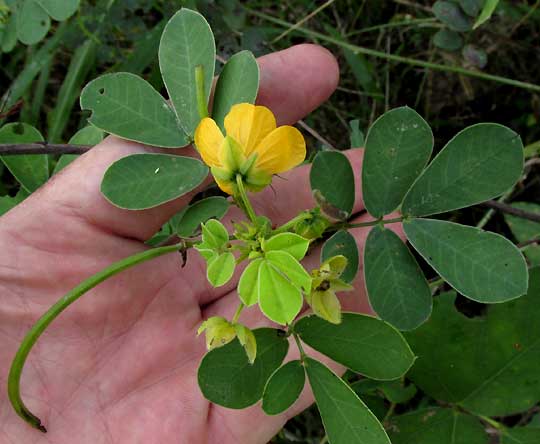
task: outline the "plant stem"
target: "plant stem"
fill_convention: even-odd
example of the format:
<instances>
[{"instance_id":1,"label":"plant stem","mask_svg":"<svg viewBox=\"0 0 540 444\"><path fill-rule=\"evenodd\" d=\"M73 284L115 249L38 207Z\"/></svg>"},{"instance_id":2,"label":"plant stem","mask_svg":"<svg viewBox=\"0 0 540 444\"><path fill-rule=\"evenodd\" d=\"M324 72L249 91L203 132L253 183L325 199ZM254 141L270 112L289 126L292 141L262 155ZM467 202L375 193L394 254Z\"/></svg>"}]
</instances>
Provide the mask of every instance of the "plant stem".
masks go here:
<instances>
[{"instance_id":1,"label":"plant stem","mask_svg":"<svg viewBox=\"0 0 540 444\"><path fill-rule=\"evenodd\" d=\"M11 404L18 415L33 427L45 433L46 431L39 418L32 414L21 399L20 390L20 381L23 368L27 358L33 346L44 331L59 314L84 294L105 280L133 266L160 256L187 248L185 243L156 248L141 252L117 262L87 279L70 291L53 305L33 326L24 338L13 360L8 377L8 394Z\"/></svg>"},{"instance_id":2,"label":"plant stem","mask_svg":"<svg viewBox=\"0 0 540 444\"><path fill-rule=\"evenodd\" d=\"M300 353L300 361L303 365L307 356L304 350L299 337L296 333L297 332L292 331L292 334L294 338Z\"/></svg>"},{"instance_id":3,"label":"plant stem","mask_svg":"<svg viewBox=\"0 0 540 444\"><path fill-rule=\"evenodd\" d=\"M238 189L238 193L242 201L244 209L247 215L252 222L256 224L257 218L256 220L256 215L250 202L245 190L242 177L240 174L237 174L236 181Z\"/></svg>"},{"instance_id":4,"label":"plant stem","mask_svg":"<svg viewBox=\"0 0 540 444\"><path fill-rule=\"evenodd\" d=\"M232 321L233 325L237 323L241 313L243 310L245 306L244 303L240 303L233 317Z\"/></svg>"},{"instance_id":5,"label":"plant stem","mask_svg":"<svg viewBox=\"0 0 540 444\"><path fill-rule=\"evenodd\" d=\"M92 146L86 145L56 144L50 144L46 142L34 142L36 143L13 144L0 144L0 155L4 156L5 155L52 154L83 154L92 148Z\"/></svg>"},{"instance_id":6,"label":"plant stem","mask_svg":"<svg viewBox=\"0 0 540 444\"><path fill-rule=\"evenodd\" d=\"M293 228L297 223L310 218L311 217L312 217L309 213L305 212L303 212L298 215L284 224L273 230L273 234L278 234L289 231L289 230Z\"/></svg>"},{"instance_id":7,"label":"plant stem","mask_svg":"<svg viewBox=\"0 0 540 444\"><path fill-rule=\"evenodd\" d=\"M355 45L327 35L301 27L297 27L294 31L331 43L350 50L357 54L363 54L397 62L445 72L451 72L509 85L519 88L534 91L540 91L540 86L533 84L504 77L471 70L457 66L447 65L424 61L379 51ZM290 28L294 25L288 22L250 8L244 7L249 13L253 15L286 28Z\"/></svg>"},{"instance_id":8,"label":"plant stem","mask_svg":"<svg viewBox=\"0 0 540 444\"><path fill-rule=\"evenodd\" d=\"M195 78L197 99L197 103L200 120L209 116L205 92L204 77L204 70L202 65L197 65L195 68Z\"/></svg>"},{"instance_id":9,"label":"plant stem","mask_svg":"<svg viewBox=\"0 0 540 444\"><path fill-rule=\"evenodd\" d=\"M500 423L488 417L480 415L472 415L476 416L480 419L493 427L498 430L503 430L504 428L503 424Z\"/></svg>"}]
</instances>

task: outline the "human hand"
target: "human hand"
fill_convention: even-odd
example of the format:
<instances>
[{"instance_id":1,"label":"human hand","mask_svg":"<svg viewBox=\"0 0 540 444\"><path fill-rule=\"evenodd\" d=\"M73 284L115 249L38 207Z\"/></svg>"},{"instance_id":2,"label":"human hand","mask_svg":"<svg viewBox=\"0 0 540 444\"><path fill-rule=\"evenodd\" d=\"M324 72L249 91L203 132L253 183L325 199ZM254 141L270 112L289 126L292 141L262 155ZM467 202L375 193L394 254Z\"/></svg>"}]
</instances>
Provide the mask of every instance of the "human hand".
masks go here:
<instances>
[{"instance_id":1,"label":"human hand","mask_svg":"<svg viewBox=\"0 0 540 444\"><path fill-rule=\"evenodd\" d=\"M172 254L135 267L101 284L62 314L45 333L30 355L22 381L22 395L30 409L38 414L49 429L47 436L30 428L13 413L4 391L0 396L0 442L39 443L189 443L251 444L268 442L289 418L299 413L313 401L308 388L291 410L279 416L266 416L258 405L242 411L231 410L210 404L200 393L197 382L197 368L205 351L204 338L196 338L196 331L201 322L210 316L231 317L236 307L238 275L225 286L214 290L207 282L204 261L190 252L187 265L182 270L180 256ZM80 158L25 201L0 219L0 342L0 378L5 388L10 363L20 342L31 325L54 302L78 283L114 262L146 249L144 242L165 222L189 202L196 192L155 209L140 211L126 211L113 207L101 195L99 189L104 170L117 159L147 149L141 145L111 137ZM337 84L338 70L334 59L327 51L312 45L301 45L260 59L261 81L258 102L271 108L281 124L294 122L314 109L332 93ZM283 223L301 211L315 206L309 186L308 168L300 167L274 180L273 186L254 196L253 203L258 214L267 215L274 223ZM343 296L343 310L369 312L360 272L353 292ZM269 324L256 308L244 310L240 321L251 328ZM360 172L362 151L348 152L357 178ZM351 230L361 250L369 228ZM243 220L243 214L232 208L224 221ZM314 252L306 259L307 269L318 266L318 254ZM354 213L363 209L358 182ZM358 221L370 219L364 214Z\"/></svg>"}]
</instances>

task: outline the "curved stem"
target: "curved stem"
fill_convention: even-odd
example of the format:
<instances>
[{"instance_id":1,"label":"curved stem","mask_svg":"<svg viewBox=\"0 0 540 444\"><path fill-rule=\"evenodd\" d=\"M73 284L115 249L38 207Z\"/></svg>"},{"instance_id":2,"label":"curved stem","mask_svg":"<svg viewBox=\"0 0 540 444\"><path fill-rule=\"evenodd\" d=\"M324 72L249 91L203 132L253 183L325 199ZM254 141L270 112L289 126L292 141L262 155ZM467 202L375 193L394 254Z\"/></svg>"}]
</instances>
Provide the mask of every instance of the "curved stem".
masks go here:
<instances>
[{"instance_id":1,"label":"curved stem","mask_svg":"<svg viewBox=\"0 0 540 444\"><path fill-rule=\"evenodd\" d=\"M256 215L249 199L245 190L242 177L239 173L236 176L236 180L238 191L238 195L239 193L241 199L246 213L250 220L255 224L257 220Z\"/></svg>"},{"instance_id":2,"label":"curved stem","mask_svg":"<svg viewBox=\"0 0 540 444\"><path fill-rule=\"evenodd\" d=\"M24 338L13 360L8 377L8 396L12 406L18 415L33 427L43 432L47 432L39 418L32 414L21 399L20 390L20 381L23 368L27 358L33 346L44 331L59 314L84 294L102 282L126 269L154 258L186 248L184 243L170 246L166 246L145 251L119 261L113 264L84 281L61 298L36 322Z\"/></svg>"},{"instance_id":3,"label":"curved stem","mask_svg":"<svg viewBox=\"0 0 540 444\"><path fill-rule=\"evenodd\" d=\"M299 222L306 220L312 217L309 213L305 212L301 213L282 225L273 230L273 234L278 234L289 231L291 229Z\"/></svg>"}]
</instances>

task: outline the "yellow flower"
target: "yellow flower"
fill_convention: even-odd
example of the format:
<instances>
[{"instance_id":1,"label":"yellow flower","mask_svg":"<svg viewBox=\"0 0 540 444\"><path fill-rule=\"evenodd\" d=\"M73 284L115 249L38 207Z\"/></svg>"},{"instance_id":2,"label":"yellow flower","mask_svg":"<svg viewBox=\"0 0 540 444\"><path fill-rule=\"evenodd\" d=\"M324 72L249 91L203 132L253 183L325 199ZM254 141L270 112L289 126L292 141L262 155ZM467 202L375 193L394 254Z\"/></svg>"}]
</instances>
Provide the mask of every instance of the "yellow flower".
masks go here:
<instances>
[{"instance_id":1,"label":"yellow flower","mask_svg":"<svg viewBox=\"0 0 540 444\"><path fill-rule=\"evenodd\" d=\"M263 106L257 106L247 103L241 103L233 106L224 121L226 135L225 137L213 119L207 118L202 119L195 132L195 143L205 163L211 167L211 171L219 187L225 192L232 195L236 193L236 186L237 175L240 175L246 188L252 191L259 191L270 183L273 175L289 170L301 163L305 159L306 153L305 141L300 131L291 126L276 127L275 117L269 109Z\"/></svg>"}]
</instances>

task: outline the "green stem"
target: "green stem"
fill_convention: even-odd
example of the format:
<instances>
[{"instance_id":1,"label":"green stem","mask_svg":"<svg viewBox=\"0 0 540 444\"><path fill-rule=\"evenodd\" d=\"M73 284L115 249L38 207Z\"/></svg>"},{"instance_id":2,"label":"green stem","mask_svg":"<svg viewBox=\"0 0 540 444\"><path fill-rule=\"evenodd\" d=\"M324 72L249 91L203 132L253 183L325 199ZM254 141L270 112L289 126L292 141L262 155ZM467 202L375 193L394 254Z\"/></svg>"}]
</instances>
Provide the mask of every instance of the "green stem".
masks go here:
<instances>
[{"instance_id":1,"label":"green stem","mask_svg":"<svg viewBox=\"0 0 540 444\"><path fill-rule=\"evenodd\" d=\"M195 68L195 78L197 99L197 103L199 115L201 119L205 118L209 116L206 98L204 80L204 70L202 65L197 65Z\"/></svg>"},{"instance_id":2,"label":"green stem","mask_svg":"<svg viewBox=\"0 0 540 444\"><path fill-rule=\"evenodd\" d=\"M540 86L533 84L495 75L488 74L483 72L466 69L461 67L441 64L419 60L379 51L355 45L327 35L301 27L297 27L294 31L331 43L350 50L357 54L363 54L397 62L439 71L450 72L461 74L466 76L479 78L533 91L540 91ZM290 23L259 11L244 7L249 13L253 15L286 28L290 28L294 25Z\"/></svg>"},{"instance_id":3,"label":"green stem","mask_svg":"<svg viewBox=\"0 0 540 444\"><path fill-rule=\"evenodd\" d=\"M237 323L241 313L243 310L245 306L244 303L240 303L232 319L232 323L235 324Z\"/></svg>"},{"instance_id":4,"label":"green stem","mask_svg":"<svg viewBox=\"0 0 540 444\"><path fill-rule=\"evenodd\" d=\"M472 414L493 427L498 430L503 430L504 428L503 424L500 423L488 417L480 415L478 415Z\"/></svg>"},{"instance_id":5,"label":"green stem","mask_svg":"<svg viewBox=\"0 0 540 444\"><path fill-rule=\"evenodd\" d=\"M296 332L292 331L292 334L299 350L300 356L300 361L303 365L307 356L304 350L301 342L299 337Z\"/></svg>"},{"instance_id":6,"label":"green stem","mask_svg":"<svg viewBox=\"0 0 540 444\"><path fill-rule=\"evenodd\" d=\"M8 394L11 404L18 415L33 427L43 432L47 432L39 418L32 414L21 399L20 390L20 381L23 368L30 351L43 332L60 313L84 294L102 282L128 268L149 260L188 247L183 243L174 245L156 248L142 252L121 260L113 264L84 281L61 298L36 322L24 338L13 360L8 377Z\"/></svg>"},{"instance_id":7,"label":"green stem","mask_svg":"<svg viewBox=\"0 0 540 444\"><path fill-rule=\"evenodd\" d=\"M290 231L297 223L308 219L312 217L312 215L307 212L303 212L298 215L284 224L273 230L273 234L279 234L281 233Z\"/></svg>"},{"instance_id":8,"label":"green stem","mask_svg":"<svg viewBox=\"0 0 540 444\"><path fill-rule=\"evenodd\" d=\"M256 223L257 220L256 215L249 199L245 190L242 176L239 174L237 174L236 179L237 186L239 195L242 201L244 209L247 215L252 222Z\"/></svg>"}]
</instances>

